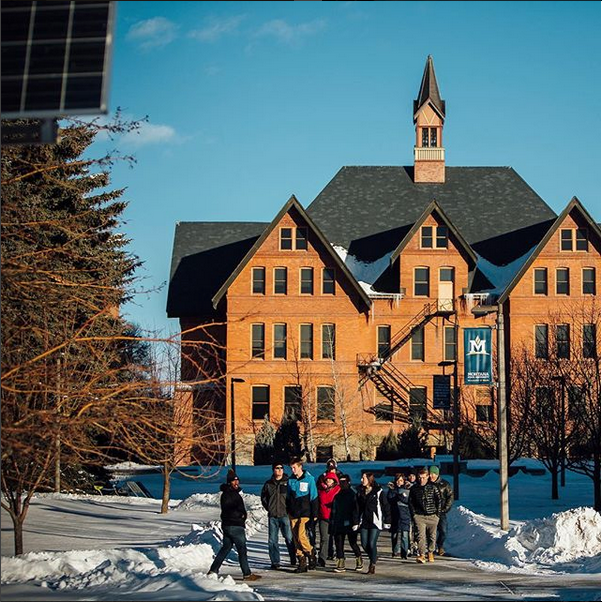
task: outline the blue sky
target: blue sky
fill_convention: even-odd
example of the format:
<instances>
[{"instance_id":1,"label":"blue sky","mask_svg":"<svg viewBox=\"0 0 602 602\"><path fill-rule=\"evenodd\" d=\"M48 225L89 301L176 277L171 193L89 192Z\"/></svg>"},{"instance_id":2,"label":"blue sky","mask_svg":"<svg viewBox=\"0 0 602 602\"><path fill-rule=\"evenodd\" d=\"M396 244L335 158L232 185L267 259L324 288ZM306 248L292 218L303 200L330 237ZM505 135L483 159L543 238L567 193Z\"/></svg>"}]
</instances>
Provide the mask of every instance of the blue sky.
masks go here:
<instances>
[{"instance_id":1,"label":"blue sky","mask_svg":"<svg viewBox=\"0 0 602 602\"><path fill-rule=\"evenodd\" d=\"M343 165L411 165L413 144L412 102L416 98L427 55L432 54L442 97L447 104L444 138L448 166L512 166L558 214L575 194L599 222L600 218L600 6L599 2L117 2L117 22L111 81L110 109L120 107L130 118L150 117L138 135L117 140L120 149L137 156L135 167L117 166L113 173L113 187L127 187L124 198L129 201L124 232L132 239L131 250L145 262L140 288L157 289L168 280L176 221L270 221L293 193L306 207ZM140 296L124 309L130 319L148 329L177 330L177 321L165 318L167 287Z\"/></svg>"}]
</instances>

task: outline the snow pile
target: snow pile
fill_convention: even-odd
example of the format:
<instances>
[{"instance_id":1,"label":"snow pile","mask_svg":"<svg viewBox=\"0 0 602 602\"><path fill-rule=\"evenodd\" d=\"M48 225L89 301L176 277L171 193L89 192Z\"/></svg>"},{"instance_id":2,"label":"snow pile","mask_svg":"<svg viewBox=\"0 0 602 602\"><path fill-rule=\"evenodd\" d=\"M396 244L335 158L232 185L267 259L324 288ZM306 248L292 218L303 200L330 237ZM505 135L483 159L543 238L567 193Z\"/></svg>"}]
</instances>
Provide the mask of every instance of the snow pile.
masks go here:
<instances>
[{"instance_id":1,"label":"snow pile","mask_svg":"<svg viewBox=\"0 0 602 602\"><path fill-rule=\"evenodd\" d=\"M475 513L462 506L451 510L448 519L448 533L446 547L455 556L480 559L474 561L477 566L491 570L537 573L559 572L580 573L599 573L601 558L600 515L591 508L578 508L555 514L546 518L522 522L514 522L514 526L507 533L500 530L498 520Z\"/></svg>"}]
</instances>

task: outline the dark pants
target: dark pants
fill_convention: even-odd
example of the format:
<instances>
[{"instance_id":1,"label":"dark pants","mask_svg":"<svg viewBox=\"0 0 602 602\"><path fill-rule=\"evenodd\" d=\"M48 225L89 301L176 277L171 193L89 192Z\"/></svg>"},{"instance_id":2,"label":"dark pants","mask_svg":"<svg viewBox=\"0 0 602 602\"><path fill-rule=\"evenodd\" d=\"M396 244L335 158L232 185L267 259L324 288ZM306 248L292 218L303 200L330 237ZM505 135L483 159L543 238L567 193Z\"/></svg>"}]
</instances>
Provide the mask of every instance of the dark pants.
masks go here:
<instances>
[{"instance_id":1,"label":"dark pants","mask_svg":"<svg viewBox=\"0 0 602 602\"><path fill-rule=\"evenodd\" d=\"M241 569L244 576L249 575L251 572L248 562L247 555L247 549L245 528L240 526L223 526L223 541L222 546L212 564L210 568L210 572L218 573L221 566L231 550L234 545L237 551Z\"/></svg>"},{"instance_id":2,"label":"dark pants","mask_svg":"<svg viewBox=\"0 0 602 602\"><path fill-rule=\"evenodd\" d=\"M438 549L444 548L444 543L446 538L447 526L447 513L443 513L439 516L439 520L437 530L436 544Z\"/></svg>"},{"instance_id":3,"label":"dark pants","mask_svg":"<svg viewBox=\"0 0 602 602\"><path fill-rule=\"evenodd\" d=\"M282 517L269 517L268 522L268 547L271 564L276 565L280 565L279 532L283 536L289 554L290 562L294 563L296 554L290 520L287 515Z\"/></svg>"},{"instance_id":4,"label":"dark pants","mask_svg":"<svg viewBox=\"0 0 602 602\"><path fill-rule=\"evenodd\" d=\"M410 534L409 530L402 530L400 529L391 531L392 553L395 554L401 554L402 557L407 558L409 552L410 540L409 542Z\"/></svg>"},{"instance_id":5,"label":"dark pants","mask_svg":"<svg viewBox=\"0 0 602 602\"><path fill-rule=\"evenodd\" d=\"M336 559L345 559L344 550L344 545L345 537L347 536L349 544L356 558L361 555L361 551L357 542L357 532L353 531L349 531L347 534L343 533L336 533L334 536L334 540L336 548Z\"/></svg>"},{"instance_id":6,"label":"dark pants","mask_svg":"<svg viewBox=\"0 0 602 602\"><path fill-rule=\"evenodd\" d=\"M377 544L380 533L380 530L376 528L361 528L360 531L361 544L369 559L370 563L376 564L377 558Z\"/></svg>"}]
</instances>

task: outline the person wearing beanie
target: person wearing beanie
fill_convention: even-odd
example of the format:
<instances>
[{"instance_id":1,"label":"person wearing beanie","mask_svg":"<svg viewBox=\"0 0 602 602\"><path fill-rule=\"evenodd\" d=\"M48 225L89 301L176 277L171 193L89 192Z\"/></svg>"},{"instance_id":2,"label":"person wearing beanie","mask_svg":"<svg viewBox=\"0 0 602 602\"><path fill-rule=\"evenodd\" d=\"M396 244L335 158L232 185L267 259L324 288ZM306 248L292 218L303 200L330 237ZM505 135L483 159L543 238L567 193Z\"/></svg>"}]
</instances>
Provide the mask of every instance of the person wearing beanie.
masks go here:
<instances>
[{"instance_id":1,"label":"person wearing beanie","mask_svg":"<svg viewBox=\"0 0 602 602\"><path fill-rule=\"evenodd\" d=\"M343 474L338 468L337 461L333 458L331 458L327 461L325 471L318 477L316 482L318 489L323 488L325 479L327 474L331 472L334 472L339 480ZM328 538L328 545L327 560L333 560L335 551L334 550L334 538L331 533Z\"/></svg>"},{"instance_id":2,"label":"person wearing beanie","mask_svg":"<svg viewBox=\"0 0 602 602\"><path fill-rule=\"evenodd\" d=\"M445 553L444 546L446 537L447 527L447 514L453 505L454 497L452 488L449 482L440 478L438 466L432 465L429 469L429 480L439 488L441 495L441 507L439 515L439 520L437 528L436 543L437 554L442 557Z\"/></svg>"},{"instance_id":3,"label":"person wearing beanie","mask_svg":"<svg viewBox=\"0 0 602 602\"><path fill-rule=\"evenodd\" d=\"M429 562L434 562L434 553L436 542L437 525L441 508L441 493L438 487L429 480L429 470L424 466L417 473L418 483L411 486L408 505L417 530L417 539L419 551L416 561L420 563Z\"/></svg>"},{"instance_id":4,"label":"person wearing beanie","mask_svg":"<svg viewBox=\"0 0 602 602\"><path fill-rule=\"evenodd\" d=\"M217 575L222 564L234 546L237 550L239 562L243 575L243 580L248 581L258 580L262 577L252 573L249 566L247 555L247 545L245 529L247 514L241 492L238 475L231 469L227 472L226 483L221 485L220 489L222 493L220 499L223 540L222 546L215 558L209 570L208 575Z\"/></svg>"},{"instance_id":5,"label":"person wearing beanie","mask_svg":"<svg viewBox=\"0 0 602 602\"><path fill-rule=\"evenodd\" d=\"M339 479L336 473L333 471L326 473L324 480L318 486L320 543L318 559L318 565L324 567L326 566L327 555L329 540L332 542L333 536L329 531L329 523L332 507L335 497L340 492Z\"/></svg>"},{"instance_id":6,"label":"person wearing beanie","mask_svg":"<svg viewBox=\"0 0 602 602\"><path fill-rule=\"evenodd\" d=\"M264 483L260 496L262 504L268 513L268 549L271 562L271 570L278 570L280 566L280 553L278 541L280 532L284 538L289 555L291 567L296 565L296 551L286 505L288 485L288 476L284 471L284 464L276 461L272 466L273 472L272 477Z\"/></svg>"}]
</instances>

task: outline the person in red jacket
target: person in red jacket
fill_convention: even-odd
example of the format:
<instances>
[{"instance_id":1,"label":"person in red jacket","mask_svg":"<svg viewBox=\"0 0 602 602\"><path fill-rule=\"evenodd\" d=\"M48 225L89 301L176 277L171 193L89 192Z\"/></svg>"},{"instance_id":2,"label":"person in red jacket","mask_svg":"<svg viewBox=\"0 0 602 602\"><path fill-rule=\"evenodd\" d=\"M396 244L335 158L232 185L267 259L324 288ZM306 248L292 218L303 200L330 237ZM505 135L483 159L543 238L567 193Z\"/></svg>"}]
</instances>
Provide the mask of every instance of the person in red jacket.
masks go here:
<instances>
[{"instance_id":1,"label":"person in red jacket","mask_svg":"<svg viewBox=\"0 0 602 602\"><path fill-rule=\"evenodd\" d=\"M324 567L327 559L329 538L329 522L334 499L340 490L338 475L333 471L325 474L318 487L319 513L320 546L319 550L318 565Z\"/></svg>"}]
</instances>

